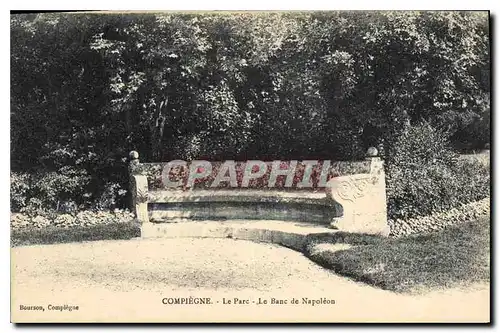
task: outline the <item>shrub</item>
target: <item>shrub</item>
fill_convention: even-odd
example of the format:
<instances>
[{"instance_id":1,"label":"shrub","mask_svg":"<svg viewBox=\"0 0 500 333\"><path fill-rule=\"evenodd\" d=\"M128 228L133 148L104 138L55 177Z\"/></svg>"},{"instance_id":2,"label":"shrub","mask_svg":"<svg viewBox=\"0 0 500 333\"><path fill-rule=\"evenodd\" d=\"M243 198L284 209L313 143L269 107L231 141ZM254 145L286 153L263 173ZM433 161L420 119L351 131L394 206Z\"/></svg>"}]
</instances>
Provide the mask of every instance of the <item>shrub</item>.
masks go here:
<instances>
[{"instance_id":1,"label":"shrub","mask_svg":"<svg viewBox=\"0 0 500 333\"><path fill-rule=\"evenodd\" d=\"M460 199L462 203L480 200L486 197L490 196L491 187L490 178L490 171L489 164L485 164L484 160L478 159L460 159L457 163L453 165L453 172L460 178L456 194Z\"/></svg>"},{"instance_id":2,"label":"shrub","mask_svg":"<svg viewBox=\"0 0 500 333\"><path fill-rule=\"evenodd\" d=\"M117 183L106 183L103 191L97 199L93 204L94 208L101 210L105 210L117 208L118 204L123 198L126 195L127 191L121 187L121 185Z\"/></svg>"},{"instance_id":3,"label":"shrub","mask_svg":"<svg viewBox=\"0 0 500 333\"><path fill-rule=\"evenodd\" d=\"M28 204L28 200L30 185L29 180L30 182L30 175L26 173L11 172L10 181L10 193L11 211L19 211L24 208Z\"/></svg>"},{"instance_id":4,"label":"shrub","mask_svg":"<svg viewBox=\"0 0 500 333\"><path fill-rule=\"evenodd\" d=\"M460 206L462 204L481 199L489 195L489 171L487 167L474 161L460 159L450 148L447 134L433 127L427 123L422 123L414 126L410 126L395 140L395 144L390 148L387 158L387 179L388 213L390 219L402 219L426 215Z\"/></svg>"},{"instance_id":5,"label":"shrub","mask_svg":"<svg viewBox=\"0 0 500 333\"><path fill-rule=\"evenodd\" d=\"M89 184L90 178L85 170L71 167L64 167L55 172L39 172L31 174L11 172L11 211L18 212L22 212L32 216L48 214L49 212L60 210L66 212L71 212L76 210L78 205L86 204L87 197L85 194Z\"/></svg>"}]
</instances>

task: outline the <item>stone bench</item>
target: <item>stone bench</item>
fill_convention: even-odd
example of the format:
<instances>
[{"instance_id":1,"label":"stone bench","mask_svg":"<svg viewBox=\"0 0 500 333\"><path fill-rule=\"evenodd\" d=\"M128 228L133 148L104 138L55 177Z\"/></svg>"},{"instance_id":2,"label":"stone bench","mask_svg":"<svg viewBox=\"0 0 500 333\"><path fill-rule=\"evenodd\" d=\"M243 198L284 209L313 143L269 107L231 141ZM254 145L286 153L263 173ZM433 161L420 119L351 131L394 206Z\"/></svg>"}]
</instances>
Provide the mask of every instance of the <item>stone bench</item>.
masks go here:
<instances>
[{"instance_id":1,"label":"stone bench","mask_svg":"<svg viewBox=\"0 0 500 333\"><path fill-rule=\"evenodd\" d=\"M162 187L161 176L166 163L141 163L137 152L131 152L129 168L132 199L132 209L144 230L155 226L186 222L201 221L216 221L221 222L244 221L247 225L255 221L275 221L281 223L288 222L292 224L352 232L387 235L389 231L387 223L386 206L385 176L382 162L374 148L370 148L365 160L350 162L334 162L331 167L336 176L328 181L328 187L316 189L278 188L206 188L174 189Z\"/></svg>"}]
</instances>

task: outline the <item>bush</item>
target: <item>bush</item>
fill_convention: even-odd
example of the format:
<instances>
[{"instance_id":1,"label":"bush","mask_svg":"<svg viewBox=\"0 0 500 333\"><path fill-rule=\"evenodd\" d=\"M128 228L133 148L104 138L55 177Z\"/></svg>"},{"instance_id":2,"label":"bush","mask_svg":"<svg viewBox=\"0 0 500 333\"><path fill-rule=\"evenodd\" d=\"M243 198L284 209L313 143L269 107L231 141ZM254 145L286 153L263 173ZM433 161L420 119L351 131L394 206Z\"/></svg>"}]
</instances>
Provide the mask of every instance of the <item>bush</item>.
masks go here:
<instances>
[{"instance_id":1,"label":"bush","mask_svg":"<svg viewBox=\"0 0 500 333\"><path fill-rule=\"evenodd\" d=\"M11 172L11 181L10 185L11 199L11 212L21 212L33 216L41 215L50 216L56 213L74 213L79 210L91 208L95 210L111 210L120 207L127 193L127 191L118 182L106 182L101 186L97 186L99 181L89 175L85 169L80 169L72 167L62 167L58 171L48 172L25 173Z\"/></svg>"},{"instance_id":2,"label":"bush","mask_svg":"<svg viewBox=\"0 0 500 333\"><path fill-rule=\"evenodd\" d=\"M69 167L64 167L55 172L19 173L11 172L11 211L16 212L22 212L32 216L47 214L52 211L61 211L70 212L88 203L88 199L91 195L86 194L90 180L90 178L84 169L80 169Z\"/></svg>"},{"instance_id":3,"label":"bush","mask_svg":"<svg viewBox=\"0 0 500 333\"><path fill-rule=\"evenodd\" d=\"M387 179L388 215L390 219L402 219L428 215L453 208L469 202L479 200L488 196L490 192L489 171L488 167L476 161L460 159L450 148L447 134L433 127L427 123L407 127L399 137L395 140L395 144L390 148L387 158Z\"/></svg>"},{"instance_id":4,"label":"bush","mask_svg":"<svg viewBox=\"0 0 500 333\"><path fill-rule=\"evenodd\" d=\"M26 173L11 172L10 179L10 195L11 211L19 212L22 209L27 206L28 202L30 186L30 175Z\"/></svg>"},{"instance_id":5,"label":"bush","mask_svg":"<svg viewBox=\"0 0 500 333\"><path fill-rule=\"evenodd\" d=\"M106 210L118 208L118 204L123 198L126 194L127 190L123 189L120 184L116 183L106 183L102 192L95 202L93 204L94 208L98 210Z\"/></svg>"}]
</instances>

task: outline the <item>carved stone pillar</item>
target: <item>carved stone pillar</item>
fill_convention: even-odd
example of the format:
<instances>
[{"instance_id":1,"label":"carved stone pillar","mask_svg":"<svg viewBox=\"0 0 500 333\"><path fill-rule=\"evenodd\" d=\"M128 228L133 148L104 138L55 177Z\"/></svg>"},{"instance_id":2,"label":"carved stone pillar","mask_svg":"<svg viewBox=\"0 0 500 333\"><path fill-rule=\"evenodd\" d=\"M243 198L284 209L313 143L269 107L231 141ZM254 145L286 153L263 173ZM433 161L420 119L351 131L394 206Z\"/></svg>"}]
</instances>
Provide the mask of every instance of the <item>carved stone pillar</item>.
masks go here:
<instances>
[{"instance_id":1,"label":"carved stone pillar","mask_svg":"<svg viewBox=\"0 0 500 333\"><path fill-rule=\"evenodd\" d=\"M131 210L134 212L137 219L140 223L149 223L148 206L148 184L147 177L143 175L138 175L134 174L134 169L140 164L139 159L139 155L136 151L132 151L129 155L130 160L129 164L130 182L130 189L132 197Z\"/></svg>"},{"instance_id":2,"label":"carved stone pillar","mask_svg":"<svg viewBox=\"0 0 500 333\"><path fill-rule=\"evenodd\" d=\"M366 155L370 162L370 173L366 174L359 174L337 177L329 181L330 186L327 190L327 196L343 206L343 216L333 220L330 226L343 231L372 234L389 235L389 228L387 222L387 215L385 181L385 175L383 166L383 162L377 155L377 150L371 147Z\"/></svg>"}]
</instances>

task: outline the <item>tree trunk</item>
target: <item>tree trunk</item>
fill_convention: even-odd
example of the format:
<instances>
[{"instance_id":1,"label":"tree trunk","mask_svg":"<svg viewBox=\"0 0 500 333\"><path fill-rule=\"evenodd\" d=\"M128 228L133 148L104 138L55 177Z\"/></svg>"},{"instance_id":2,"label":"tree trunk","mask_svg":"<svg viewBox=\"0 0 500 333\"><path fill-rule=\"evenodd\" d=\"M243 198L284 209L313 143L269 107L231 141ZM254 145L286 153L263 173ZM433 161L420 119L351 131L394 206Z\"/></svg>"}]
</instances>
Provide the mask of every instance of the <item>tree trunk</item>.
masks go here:
<instances>
[{"instance_id":1,"label":"tree trunk","mask_svg":"<svg viewBox=\"0 0 500 333\"><path fill-rule=\"evenodd\" d=\"M166 115L168 103L168 96L165 100L160 102L157 107L155 111L154 115L150 124L151 138L151 150L154 161L160 161L162 154L162 146L161 148L166 119Z\"/></svg>"}]
</instances>

